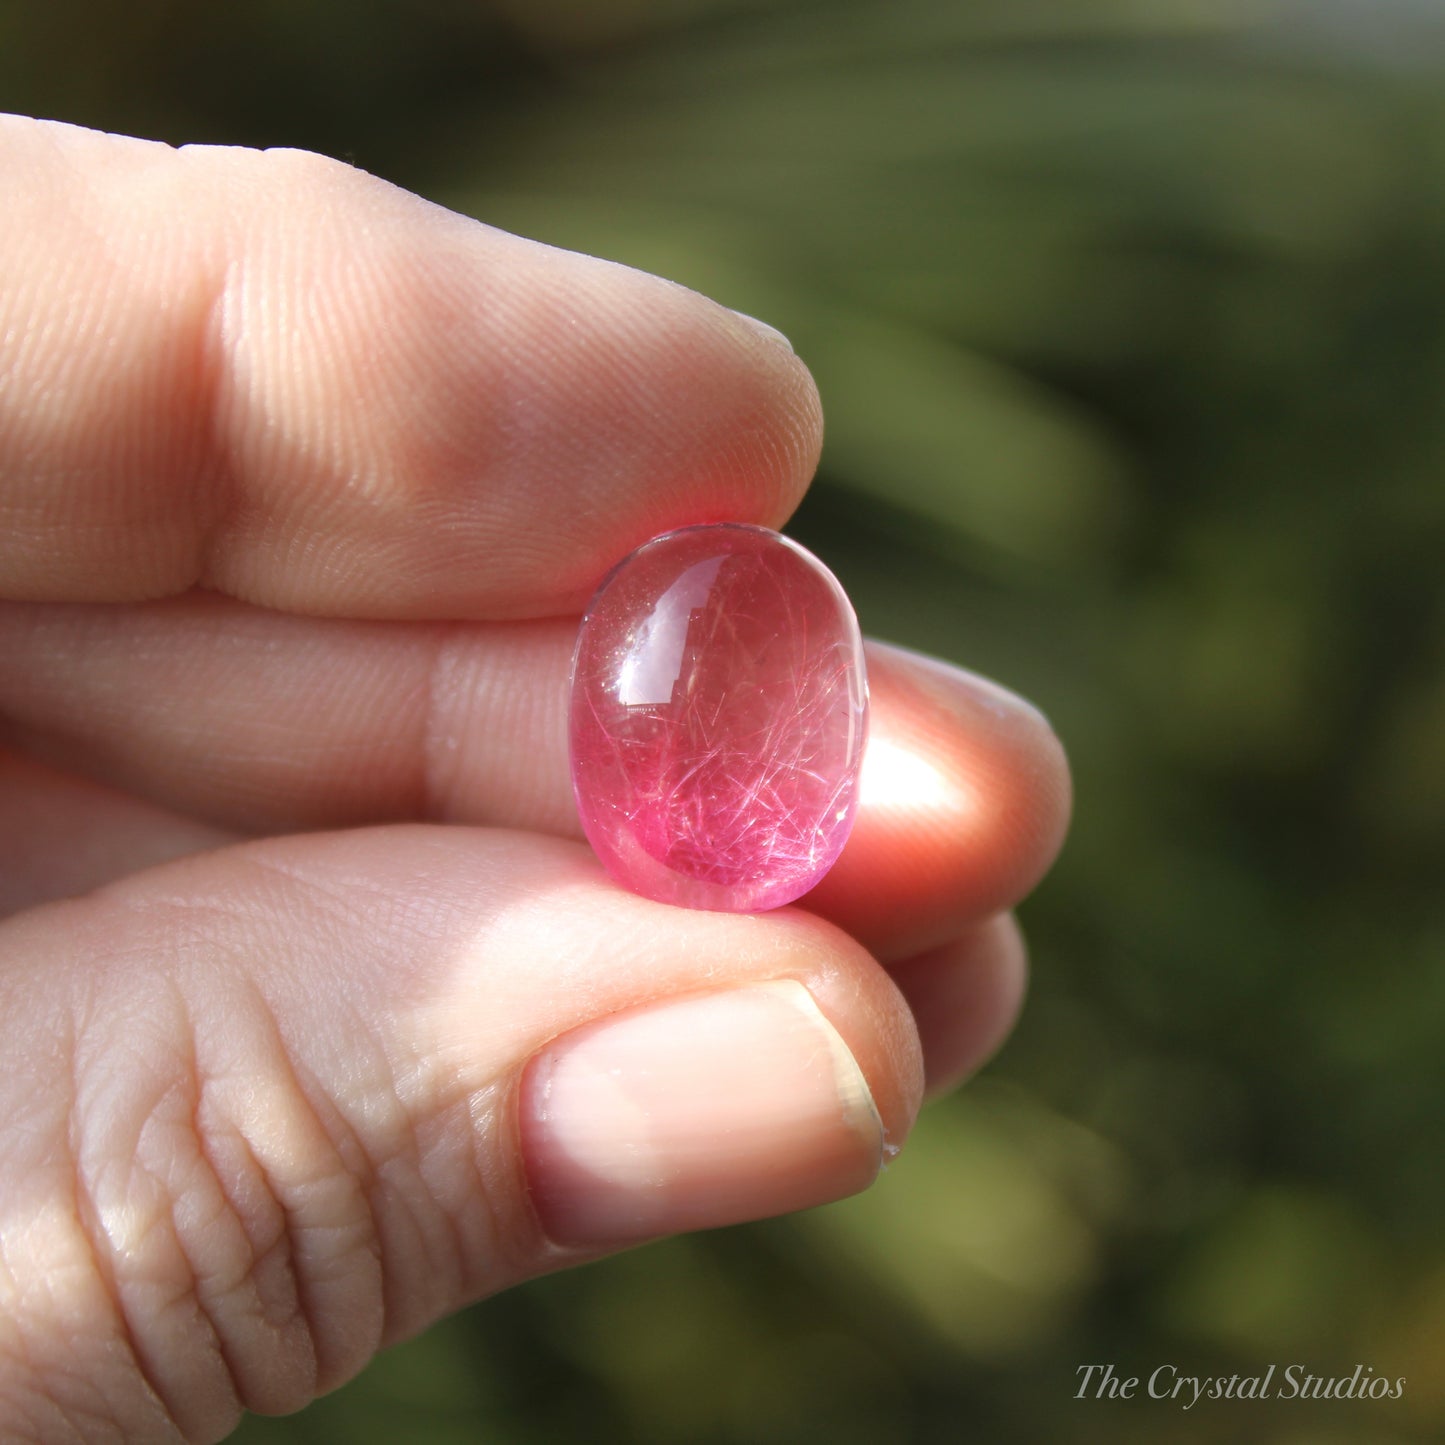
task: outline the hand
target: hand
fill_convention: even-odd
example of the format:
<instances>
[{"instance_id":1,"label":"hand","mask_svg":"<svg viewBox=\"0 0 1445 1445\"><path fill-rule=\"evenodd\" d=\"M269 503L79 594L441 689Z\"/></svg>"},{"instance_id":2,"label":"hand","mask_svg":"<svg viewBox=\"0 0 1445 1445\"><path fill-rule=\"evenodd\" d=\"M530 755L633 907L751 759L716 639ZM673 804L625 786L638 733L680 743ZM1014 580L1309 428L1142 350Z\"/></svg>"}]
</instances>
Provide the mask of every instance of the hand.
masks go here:
<instances>
[{"instance_id":1,"label":"hand","mask_svg":"<svg viewBox=\"0 0 1445 1445\"><path fill-rule=\"evenodd\" d=\"M1038 713L991 684L901 650L872 646L873 743L864 803L844 858L802 907L745 917L671 909L615 887L580 842L564 756L567 667L580 608L607 567L651 534L700 519L782 524L807 486L821 442L818 401L807 371L776 336L676 285L491 231L338 164L302 153L170 148L10 117L0 126L0 900L0 1436L19 1439L219 1439L242 1409L290 1411L357 1372L376 1350L479 1296L637 1240L800 1208L863 1188L908 1131L924 1087L943 1089L977 1066L1007 1032L1022 993L1023 949L1007 910L1039 877L1060 844L1069 800L1061 749Z\"/></svg>"}]
</instances>

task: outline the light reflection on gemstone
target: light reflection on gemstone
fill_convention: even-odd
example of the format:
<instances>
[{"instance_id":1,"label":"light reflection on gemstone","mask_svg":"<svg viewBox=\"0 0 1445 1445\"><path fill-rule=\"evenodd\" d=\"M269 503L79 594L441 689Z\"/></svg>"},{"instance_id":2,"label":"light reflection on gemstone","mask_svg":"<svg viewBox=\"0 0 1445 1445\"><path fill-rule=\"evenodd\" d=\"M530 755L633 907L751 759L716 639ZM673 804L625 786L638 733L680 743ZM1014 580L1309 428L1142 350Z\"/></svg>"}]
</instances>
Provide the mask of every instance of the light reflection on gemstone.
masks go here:
<instances>
[{"instance_id":1,"label":"light reflection on gemstone","mask_svg":"<svg viewBox=\"0 0 1445 1445\"><path fill-rule=\"evenodd\" d=\"M690 568L666 591L636 633L629 633L629 646L620 671L618 699L625 707L671 703L673 692L682 669L691 614L706 605L707 597L724 559L720 556Z\"/></svg>"},{"instance_id":2,"label":"light reflection on gemstone","mask_svg":"<svg viewBox=\"0 0 1445 1445\"><path fill-rule=\"evenodd\" d=\"M722 524L680 529L642 546L608 575L583 620L574 661L570 729L573 782L584 830L605 866L622 883L648 896L692 907L739 910L773 908L803 895L835 861L852 826L866 726L866 687L861 638L851 606L832 573L796 543L764 528Z\"/></svg>"}]
</instances>

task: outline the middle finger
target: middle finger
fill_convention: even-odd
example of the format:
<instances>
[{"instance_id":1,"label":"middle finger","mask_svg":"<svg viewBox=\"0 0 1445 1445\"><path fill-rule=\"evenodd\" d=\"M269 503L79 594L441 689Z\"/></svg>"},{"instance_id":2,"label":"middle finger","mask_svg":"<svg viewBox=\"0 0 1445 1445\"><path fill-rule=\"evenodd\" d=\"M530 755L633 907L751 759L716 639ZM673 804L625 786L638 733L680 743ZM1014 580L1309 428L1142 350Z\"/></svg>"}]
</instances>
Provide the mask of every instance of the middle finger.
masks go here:
<instances>
[{"instance_id":1,"label":"middle finger","mask_svg":"<svg viewBox=\"0 0 1445 1445\"><path fill-rule=\"evenodd\" d=\"M566 739L567 677L577 621L427 624L316 619L271 613L219 598L196 594L164 602L125 606L0 605L0 714L8 718L11 740L27 750L223 827L266 833L419 818L513 827L568 836L580 834L568 773ZM897 649L870 643L871 730L862 797L853 836L829 878L804 904L836 920L882 957L898 958L951 938L962 926L1013 905L1038 879L1058 848L1068 812L1068 773L1053 732L1029 705L980 678Z\"/></svg>"}]
</instances>

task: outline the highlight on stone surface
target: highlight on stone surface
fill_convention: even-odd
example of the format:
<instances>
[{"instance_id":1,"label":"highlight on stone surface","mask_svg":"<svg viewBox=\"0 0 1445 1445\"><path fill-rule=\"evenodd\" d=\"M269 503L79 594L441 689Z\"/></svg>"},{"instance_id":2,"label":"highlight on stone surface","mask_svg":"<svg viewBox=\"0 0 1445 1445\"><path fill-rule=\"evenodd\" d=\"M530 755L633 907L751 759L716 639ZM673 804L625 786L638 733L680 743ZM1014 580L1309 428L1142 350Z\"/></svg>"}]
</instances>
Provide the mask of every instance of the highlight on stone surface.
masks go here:
<instances>
[{"instance_id":1,"label":"highlight on stone surface","mask_svg":"<svg viewBox=\"0 0 1445 1445\"><path fill-rule=\"evenodd\" d=\"M764 527L711 523L665 533L632 552L604 579L583 620L573 663L570 720L571 774L584 832L609 873L625 886L659 901L712 910L746 911L776 908L805 894L832 866L851 831L866 730L867 692L861 634L847 595L827 568L798 544Z\"/></svg>"}]
</instances>

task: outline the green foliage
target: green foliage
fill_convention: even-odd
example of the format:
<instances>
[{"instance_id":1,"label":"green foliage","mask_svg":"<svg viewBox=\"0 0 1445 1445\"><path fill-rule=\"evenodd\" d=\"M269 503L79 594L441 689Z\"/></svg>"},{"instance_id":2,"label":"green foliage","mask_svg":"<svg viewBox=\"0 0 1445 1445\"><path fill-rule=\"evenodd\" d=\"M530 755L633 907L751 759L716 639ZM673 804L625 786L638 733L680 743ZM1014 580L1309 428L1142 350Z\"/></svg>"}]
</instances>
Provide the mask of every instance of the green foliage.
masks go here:
<instances>
[{"instance_id":1,"label":"green foliage","mask_svg":"<svg viewBox=\"0 0 1445 1445\"><path fill-rule=\"evenodd\" d=\"M148 134L316 145L511 229L664 272L784 328L819 378L830 425L821 481L794 529L836 565L870 629L1002 676L1043 702L1078 770L1077 829L1056 873L1024 911L1036 954L1033 998L1017 1037L981 1084L935 1107L876 1192L812 1216L663 1245L516 1291L385 1357L357 1383L292 1422L249 1422L242 1440L711 1440L1428 1441L1445 1431L1445 1274L1439 1132L1445 1113L1445 917L1440 909L1445 796L1445 94L1426 7L1198 4L1182 0L553 1L499 7L269 5L229 14L167 5L32 7L0 4L0 104ZM1124 1372L1257 1373L1272 1361L1345 1376L1360 1362L1409 1382L1400 1404L1098 1405L1074 1400L1078 1365L1106 1359Z\"/></svg>"}]
</instances>

